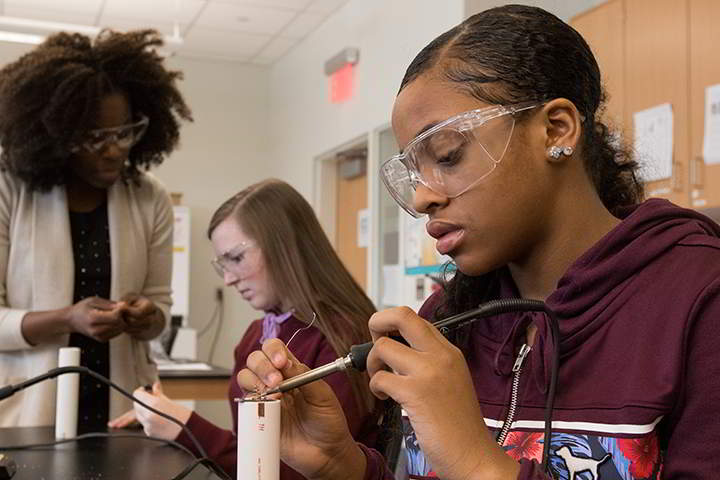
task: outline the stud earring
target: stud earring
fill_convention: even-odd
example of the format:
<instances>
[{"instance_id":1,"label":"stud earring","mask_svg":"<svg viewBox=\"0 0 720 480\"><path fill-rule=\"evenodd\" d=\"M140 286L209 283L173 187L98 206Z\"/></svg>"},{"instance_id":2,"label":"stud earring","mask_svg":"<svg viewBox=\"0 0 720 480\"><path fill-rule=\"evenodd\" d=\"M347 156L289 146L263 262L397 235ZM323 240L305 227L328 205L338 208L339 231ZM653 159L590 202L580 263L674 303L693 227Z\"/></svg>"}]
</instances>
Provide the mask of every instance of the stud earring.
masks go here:
<instances>
[{"instance_id":1,"label":"stud earring","mask_svg":"<svg viewBox=\"0 0 720 480\"><path fill-rule=\"evenodd\" d=\"M551 146L548 152L548 156L554 159L558 159L563 152L562 152L562 148L558 146Z\"/></svg>"},{"instance_id":2,"label":"stud earring","mask_svg":"<svg viewBox=\"0 0 720 480\"><path fill-rule=\"evenodd\" d=\"M570 156L574 151L571 146L559 147L561 146L552 146L548 151L548 156L554 159L559 159L561 155Z\"/></svg>"}]
</instances>

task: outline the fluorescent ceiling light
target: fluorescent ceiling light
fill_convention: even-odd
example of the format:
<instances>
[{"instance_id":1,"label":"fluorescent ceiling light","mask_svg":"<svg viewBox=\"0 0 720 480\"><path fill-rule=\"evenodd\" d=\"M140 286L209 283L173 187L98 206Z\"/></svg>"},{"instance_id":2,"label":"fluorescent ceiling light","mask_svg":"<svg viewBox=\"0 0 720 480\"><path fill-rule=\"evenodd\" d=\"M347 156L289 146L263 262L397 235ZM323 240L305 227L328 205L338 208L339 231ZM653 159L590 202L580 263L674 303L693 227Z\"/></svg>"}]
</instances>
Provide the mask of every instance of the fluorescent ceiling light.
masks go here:
<instances>
[{"instance_id":1,"label":"fluorescent ceiling light","mask_svg":"<svg viewBox=\"0 0 720 480\"><path fill-rule=\"evenodd\" d=\"M0 16L0 26L54 32L64 31L81 33L90 36L97 36L102 29L100 27L85 25L46 21L16 17ZM45 39L42 35L23 33L11 31L0 31L0 40L15 42L36 44L40 43ZM179 31L179 26L176 21L173 30L173 35L164 35L164 41L168 44L178 46L182 44L183 40Z\"/></svg>"},{"instance_id":2,"label":"fluorescent ceiling light","mask_svg":"<svg viewBox=\"0 0 720 480\"><path fill-rule=\"evenodd\" d=\"M30 44L36 45L41 43L44 41L45 37L41 35L27 34L14 32L0 31L0 41L4 41L8 42Z\"/></svg>"}]
</instances>

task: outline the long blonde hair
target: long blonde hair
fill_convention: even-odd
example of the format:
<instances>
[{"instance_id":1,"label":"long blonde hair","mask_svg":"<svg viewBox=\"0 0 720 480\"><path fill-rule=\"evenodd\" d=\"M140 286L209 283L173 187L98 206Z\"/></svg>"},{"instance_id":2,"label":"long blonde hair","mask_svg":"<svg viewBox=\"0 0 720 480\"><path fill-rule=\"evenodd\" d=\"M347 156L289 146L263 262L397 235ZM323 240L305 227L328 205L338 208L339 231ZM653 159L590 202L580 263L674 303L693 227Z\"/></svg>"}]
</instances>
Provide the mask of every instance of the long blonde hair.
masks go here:
<instances>
[{"instance_id":1,"label":"long blonde hair","mask_svg":"<svg viewBox=\"0 0 720 480\"><path fill-rule=\"evenodd\" d=\"M314 312L317 316L314 324L323 334L339 357L347 355L350 345L367 342L371 339L367 324L369 318L376 310L369 298L343 265L324 232L310 204L291 185L276 179L268 179L247 187L223 203L213 215L208 228L208 238L221 222L232 216L246 234L256 242L262 253L272 286L294 309L295 317L306 324L310 323ZM374 412L375 399L369 390L367 375L349 371L352 388L359 407L366 412Z\"/></svg>"}]
</instances>

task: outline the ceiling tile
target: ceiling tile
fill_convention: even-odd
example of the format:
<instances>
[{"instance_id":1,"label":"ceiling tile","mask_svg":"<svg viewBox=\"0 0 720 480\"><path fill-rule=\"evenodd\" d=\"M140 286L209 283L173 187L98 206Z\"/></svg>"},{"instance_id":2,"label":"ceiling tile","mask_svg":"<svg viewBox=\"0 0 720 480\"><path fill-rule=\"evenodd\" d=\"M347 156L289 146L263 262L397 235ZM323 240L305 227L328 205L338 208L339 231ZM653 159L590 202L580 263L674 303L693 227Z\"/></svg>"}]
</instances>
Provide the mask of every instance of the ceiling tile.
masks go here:
<instances>
[{"instance_id":1,"label":"ceiling tile","mask_svg":"<svg viewBox=\"0 0 720 480\"><path fill-rule=\"evenodd\" d=\"M85 25L93 27L97 14L96 12L85 12L57 10L43 9L32 8L20 6L12 6L5 4L4 16L24 18L35 20ZM17 28L12 29L17 31Z\"/></svg>"},{"instance_id":2,"label":"ceiling tile","mask_svg":"<svg viewBox=\"0 0 720 480\"><path fill-rule=\"evenodd\" d=\"M349 0L315 0L307 7L307 12L317 12L322 13L329 14L334 12L344 5Z\"/></svg>"},{"instance_id":3,"label":"ceiling tile","mask_svg":"<svg viewBox=\"0 0 720 480\"><path fill-rule=\"evenodd\" d=\"M276 59L269 58L263 57L255 57L251 59L250 59L248 63L261 66L269 66L273 64L276 60Z\"/></svg>"},{"instance_id":4,"label":"ceiling tile","mask_svg":"<svg viewBox=\"0 0 720 480\"><path fill-rule=\"evenodd\" d=\"M291 39L280 37L275 37L272 41L259 52L256 58L262 61L268 61L273 62L289 51L297 42L295 39Z\"/></svg>"},{"instance_id":5,"label":"ceiling tile","mask_svg":"<svg viewBox=\"0 0 720 480\"><path fill-rule=\"evenodd\" d=\"M127 31L141 29L153 28L166 35L173 35L173 24L167 21L130 19L120 18L115 18L104 16L98 26L104 28L109 28L121 31Z\"/></svg>"},{"instance_id":6,"label":"ceiling tile","mask_svg":"<svg viewBox=\"0 0 720 480\"><path fill-rule=\"evenodd\" d=\"M240 61L265 65L273 63L291 49L296 43L318 27L329 15L349 0L0 0L0 15L84 25L95 25L124 31L142 28L154 28L167 35L173 34L173 21L178 20L186 42L180 46L171 46L179 55Z\"/></svg>"},{"instance_id":7,"label":"ceiling tile","mask_svg":"<svg viewBox=\"0 0 720 480\"><path fill-rule=\"evenodd\" d=\"M54 0L4 0L5 14L9 16L8 9L23 8L37 10L44 10L75 13L83 13L89 15L97 15L102 4L102 0L64 0L60 1Z\"/></svg>"},{"instance_id":8,"label":"ceiling tile","mask_svg":"<svg viewBox=\"0 0 720 480\"><path fill-rule=\"evenodd\" d=\"M272 38L268 35L263 35L224 31L195 27L189 32L179 53L181 55L185 53L210 57L217 56L230 59L247 59L257 54Z\"/></svg>"},{"instance_id":9,"label":"ceiling tile","mask_svg":"<svg viewBox=\"0 0 720 480\"><path fill-rule=\"evenodd\" d=\"M213 3L224 3L236 5L243 5L268 8L266 7L274 8L289 9L287 10L301 11L305 9L313 0L209 0Z\"/></svg>"},{"instance_id":10,"label":"ceiling tile","mask_svg":"<svg viewBox=\"0 0 720 480\"><path fill-rule=\"evenodd\" d=\"M138 20L154 22L165 22L172 23L175 19L182 24L187 24L195 17L205 4L203 0L183 0L176 3L175 0L107 0L101 21L104 22L106 17L110 19L121 19Z\"/></svg>"},{"instance_id":11,"label":"ceiling tile","mask_svg":"<svg viewBox=\"0 0 720 480\"><path fill-rule=\"evenodd\" d=\"M283 37L302 38L304 37L320 25L327 17L326 15L318 13L300 13L281 33Z\"/></svg>"},{"instance_id":12,"label":"ceiling tile","mask_svg":"<svg viewBox=\"0 0 720 480\"><path fill-rule=\"evenodd\" d=\"M240 32L273 35L277 33L296 16L296 12L243 5L235 5L214 2L209 4L198 19L196 25L203 28L213 28Z\"/></svg>"}]
</instances>

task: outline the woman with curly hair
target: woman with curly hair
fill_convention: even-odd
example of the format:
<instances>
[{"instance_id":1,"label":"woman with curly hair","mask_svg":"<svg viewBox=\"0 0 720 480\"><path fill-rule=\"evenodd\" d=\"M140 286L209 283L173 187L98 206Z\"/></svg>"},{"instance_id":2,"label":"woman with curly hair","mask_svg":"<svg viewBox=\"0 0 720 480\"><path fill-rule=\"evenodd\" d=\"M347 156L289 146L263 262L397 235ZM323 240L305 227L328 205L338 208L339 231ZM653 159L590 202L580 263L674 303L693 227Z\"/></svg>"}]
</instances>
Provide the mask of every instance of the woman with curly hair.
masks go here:
<instances>
[{"instance_id":1,"label":"woman with curly hair","mask_svg":"<svg viewBox=\"0 0 720 480\"><path fill-rule=\"evenodd\" d=\"M182 74L166 69L155 49L163 44L160 35L151 29L124 33L104 31L94 40L79 34L60 33L53 35L35 49L0 70L0 294L0 385L19 382L57 366L57 349L66 346L81 347L81 363L129 390L156 380L156 371L149 360L147 341L161 333L169 316L173 215L166 189L145 170L160 163L178 144L180 120L192 120L191 113L175 84ZM54 422L55 383L45 382L0 402L0 427L50 425ZM131 403L91 378L81 377L78 432L104 430L109 418L131 408Z\"/></svg>"}]
</instances>

